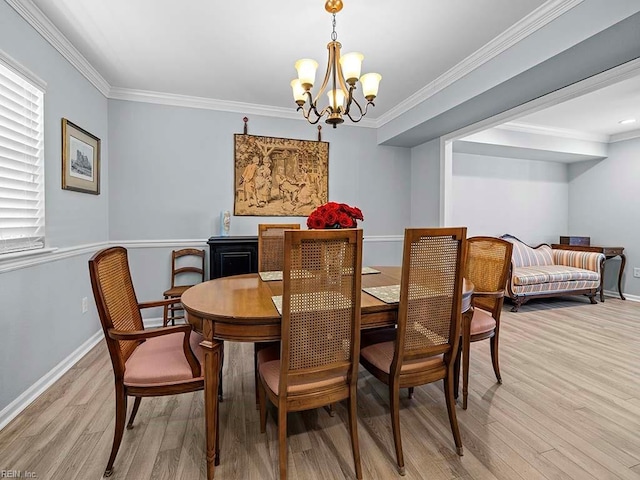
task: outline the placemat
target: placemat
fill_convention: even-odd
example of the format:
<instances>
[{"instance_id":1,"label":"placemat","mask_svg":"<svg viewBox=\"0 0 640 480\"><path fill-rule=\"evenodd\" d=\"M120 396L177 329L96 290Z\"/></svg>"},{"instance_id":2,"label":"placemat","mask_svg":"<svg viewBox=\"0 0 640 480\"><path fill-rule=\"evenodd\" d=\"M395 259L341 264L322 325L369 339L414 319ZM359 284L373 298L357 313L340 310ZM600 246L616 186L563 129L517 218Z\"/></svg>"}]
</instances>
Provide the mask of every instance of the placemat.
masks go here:
<instances>
[{"instance_id":1,"label":"placemat","mask_svg":"<svg viewBox=\"0 0 640 480\"><path fill-rule=\"evenodd\" d=\"M292 297L298 297L300 296L307 297L305 300L309 310L322 311L335 310L334 305L343 305L348 304L349 298L337 292L327 291L319 292L296 294ZM275 307L280 315L282 315L282 295L278 295L271 297Z\"/></svg>"},{"instance_id":2,"label":"placemat","mask_svg":"<svg viewBox=\"0 0 640 480\"><path fill-rule=\"evenodd\" d=\"M387 285L389 286L367 287L362 288L363 291L375 297L384 302L389 304L394 303L399 303L400 297L400 285Z\"/></svg>"},{"instance_id":3,"label":"placemat","mask_svg":"<svg viewBox=\"0 0 640 480\"><path fill-rule=\"evenodd\" d=\"M262 281L282 281L283 277L282 271L270 271L268 272L259 272L259 275ZM362 275L369 274L374 274L381 273L380 271L375 269L371 267L362 267ZM308 274L311 276L311 273Z\"/></svg>"}]
</instances>

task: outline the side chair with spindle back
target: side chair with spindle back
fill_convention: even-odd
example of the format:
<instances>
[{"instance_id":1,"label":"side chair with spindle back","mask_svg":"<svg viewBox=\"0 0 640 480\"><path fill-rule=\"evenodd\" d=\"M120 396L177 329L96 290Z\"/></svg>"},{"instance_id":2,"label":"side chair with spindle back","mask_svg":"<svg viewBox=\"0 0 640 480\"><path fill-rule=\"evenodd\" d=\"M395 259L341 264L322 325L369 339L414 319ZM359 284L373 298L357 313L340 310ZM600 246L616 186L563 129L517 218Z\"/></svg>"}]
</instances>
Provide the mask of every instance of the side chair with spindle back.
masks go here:
<instances>
[{"instance_id":1,"label":"side chair with spindle back","mask_svg":"<svg viewBox=\"0 0 640 480\"><path fill-rule=\"evenodd\" d=\"M175 298L180 298L185 291L196 283L204 282L205 278L205 251L200 249L187 248L172 251L172 263L171 284L170 288L163 292L164 299ZM184 310L179 302L164 307L163 324L165 327L170 320L173 326L176 320L185 318L184 314ZM180 259L187 260L192 260L187 257L196 257L190 264L179 264Z\"/></svg>"}]
</instances>

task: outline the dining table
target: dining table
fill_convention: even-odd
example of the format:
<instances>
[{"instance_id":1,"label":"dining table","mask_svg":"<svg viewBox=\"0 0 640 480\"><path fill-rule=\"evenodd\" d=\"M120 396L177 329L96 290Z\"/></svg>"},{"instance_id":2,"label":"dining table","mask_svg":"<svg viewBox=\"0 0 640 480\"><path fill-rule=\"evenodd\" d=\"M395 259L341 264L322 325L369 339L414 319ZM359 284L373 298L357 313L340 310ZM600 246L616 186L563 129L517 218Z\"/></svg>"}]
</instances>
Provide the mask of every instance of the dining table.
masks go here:
<instances>
[{"instance_id":1,"label":"dining table","mask_svg":"<svg viewBox=\"0 0 640 480\"><path fill-rule=\"evenodd\" d=\"M204 384L207 479L213 480L215 468L219 463L218 426L218 396L219 376L222 363L223 341L254 342L276 341L280 339L281 315L276 307L273 297L282 296L283 281L274 275L270 281L264 274L252 273L214 279L191 287L182 294L181 302L187 313L187 320L204 338L200 345L204 354ZM396 325L399 303L385 301L365 291L373 287L400 286L401 266L376 266L363 268L361 304L361 328L366 329ZM463 284L461 313L470 311L473 284L465 280Z\"/></svg>"}]
</instances>

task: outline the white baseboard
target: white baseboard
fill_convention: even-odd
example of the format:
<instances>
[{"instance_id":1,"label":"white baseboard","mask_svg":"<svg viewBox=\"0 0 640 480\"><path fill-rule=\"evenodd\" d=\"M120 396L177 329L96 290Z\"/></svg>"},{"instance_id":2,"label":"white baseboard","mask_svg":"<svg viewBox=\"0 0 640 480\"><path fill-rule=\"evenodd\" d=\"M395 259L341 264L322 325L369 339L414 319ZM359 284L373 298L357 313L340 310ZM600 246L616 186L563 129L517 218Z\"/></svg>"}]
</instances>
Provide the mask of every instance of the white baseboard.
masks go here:
<instances>
[{"instance_id":1,"label":"white baseboard","mask_svg":"<svg viewBox=\"0 0 640 480\"><path fill-rule=\"evenodd\" d=\"M98 344L103 337L103 331L99 330L73 352L8 405L0 412L0 431L12 420L51 386L65 373L91 350L94 346ZM163 323L163 317L144 318L144 324L145 328L150 328L161 327Z\"/></svg>"},{"instance_id":2,"label":"white baseboard","mask_svg":"<svg viewBox=\"0 0 640 480\"><path fill-rule=\"evenodd\" d=\"M37 381L13 401L0 411L0 431L38 397L43 393L65 373L91 350L103 337L103 333L100 329L73 352Z\"/></svg>"},{"instance_id":3,"label":"white baseboard","mask_svg":"<svg viewBox=\"0 0 640 480\"><path fill-rule=\"evenodd\" d=\"M615 291L605 290L604 292L606 297L620 298L619 292L617 290ZM624 295L626 300L629 300L635 302L640 302L640 296L628 294L623 292Z\"/></svg>"}]
</instances>

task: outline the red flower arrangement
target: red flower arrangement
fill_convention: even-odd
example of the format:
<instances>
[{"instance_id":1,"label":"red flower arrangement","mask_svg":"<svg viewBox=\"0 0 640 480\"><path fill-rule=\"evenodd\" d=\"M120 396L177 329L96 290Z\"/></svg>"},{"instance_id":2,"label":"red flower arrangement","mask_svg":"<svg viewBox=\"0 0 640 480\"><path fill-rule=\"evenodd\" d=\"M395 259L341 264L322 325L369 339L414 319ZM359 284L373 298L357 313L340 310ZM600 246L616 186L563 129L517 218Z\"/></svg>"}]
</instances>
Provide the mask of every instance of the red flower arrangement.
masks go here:
<instances>
[{"instance_id":1,"label":"red flower arrangement","mask_svg":"<svg viewBox=\"0 0 640 480\"><path fill-rule=\"evenodd\" d=\"M350 206L343 203L329 202L316 208L309 216L307 220L307 228L312 229L353 228L357 227L357 220L364 220L362 212L359 208Z\"/></svg>"}]
</instances>

